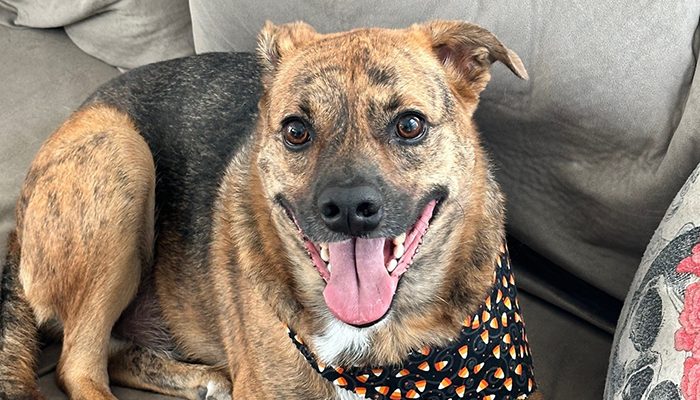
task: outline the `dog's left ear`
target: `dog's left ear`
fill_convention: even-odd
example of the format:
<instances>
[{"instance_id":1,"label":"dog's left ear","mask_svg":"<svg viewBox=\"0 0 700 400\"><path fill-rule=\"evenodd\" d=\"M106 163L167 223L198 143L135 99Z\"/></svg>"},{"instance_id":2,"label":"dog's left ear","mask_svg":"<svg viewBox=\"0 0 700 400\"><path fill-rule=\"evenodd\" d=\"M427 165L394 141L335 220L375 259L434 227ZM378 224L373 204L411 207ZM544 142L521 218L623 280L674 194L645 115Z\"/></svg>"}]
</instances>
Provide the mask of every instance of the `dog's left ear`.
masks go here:
<instances>
[{"instance_id":1,"label":"dog's left ear","mask_svg":"<svg viewBox=\"0 0 700 400\"><path fill-rule=\"evenodd\" d=\"M267 21L264 26L258 37L258 54L261 65L263 68L263 76L264 80L274 73L282 60L304 45L317 39L319 35L311 26L303 22L297 22L280 25L275 25L271 22Z\"/></svg>"},{"instance_id":2,"label":"dog's left ear","mask_svg":"<svg viewBox=\"0 0 700 400\"><path fill-rule=\"evenodd\" d=\"M522 79L528 80L528 74L521 60L517 54L504 46L496 36L487 30L476 25L460 21L433 21L416 27L424 32L430 41L435 54L449 72L453 74L473 91L479 92L484 89L490 78L489 68L493 62L499 61L506 65L514 74Z\"/></svg>"}]
</instances>

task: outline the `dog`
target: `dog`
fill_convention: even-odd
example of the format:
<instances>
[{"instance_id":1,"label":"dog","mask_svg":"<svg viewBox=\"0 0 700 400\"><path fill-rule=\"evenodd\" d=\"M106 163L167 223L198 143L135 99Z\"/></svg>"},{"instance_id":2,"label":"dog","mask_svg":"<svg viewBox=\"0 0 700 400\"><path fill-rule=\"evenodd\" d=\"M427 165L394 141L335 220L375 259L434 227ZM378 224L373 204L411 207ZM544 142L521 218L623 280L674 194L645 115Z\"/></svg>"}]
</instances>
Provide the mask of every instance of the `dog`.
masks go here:
<instances>
[{"instance_id":1,"label":"dog","mask_svg":"<svg viewBox=\"0 0 700 400\"><path fill-rule=\"evenodd\" d=\"M41 399L35 376L39 329L59 333L63 349L57 369L57 381L71 399L111 400L110 383L191 399L458 399L539 399L504 242L504 202L472 119L493 62L501 61L519 78L529 78L520 58L486 29L461 21L434 21L399 30L364 29L321 35L306 23L266 24L259 36L259 54L212 53L153 64L130 71L101 87L44 143L31 166L19 198L3 274L0 343L0 398L5 399Z\"/></svg>"}]
</instances>

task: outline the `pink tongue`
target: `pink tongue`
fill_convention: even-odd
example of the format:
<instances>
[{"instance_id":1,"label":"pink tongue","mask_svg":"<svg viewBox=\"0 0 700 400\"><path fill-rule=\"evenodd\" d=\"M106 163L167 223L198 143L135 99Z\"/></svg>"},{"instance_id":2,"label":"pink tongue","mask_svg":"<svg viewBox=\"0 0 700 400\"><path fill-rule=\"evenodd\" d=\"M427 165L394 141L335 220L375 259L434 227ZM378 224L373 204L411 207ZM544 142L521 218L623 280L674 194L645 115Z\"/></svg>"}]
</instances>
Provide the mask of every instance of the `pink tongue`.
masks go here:
<instances>
[{"instance_id":1,"label":"pink tongue","mask_svg":"<svg viewBox=\"0 0 700 400\"><path fill-rule=\"evenodd\" d=\"M386 314L391 304L395 292L398 279L392 278L387 271L384 262L385 238L369 239L358 238L329 244L330 263L332 268L330 278L323 292L326 303L333 314L343 322L354 325L365 325L376 321Z\"/></svg>"}]
</instances>

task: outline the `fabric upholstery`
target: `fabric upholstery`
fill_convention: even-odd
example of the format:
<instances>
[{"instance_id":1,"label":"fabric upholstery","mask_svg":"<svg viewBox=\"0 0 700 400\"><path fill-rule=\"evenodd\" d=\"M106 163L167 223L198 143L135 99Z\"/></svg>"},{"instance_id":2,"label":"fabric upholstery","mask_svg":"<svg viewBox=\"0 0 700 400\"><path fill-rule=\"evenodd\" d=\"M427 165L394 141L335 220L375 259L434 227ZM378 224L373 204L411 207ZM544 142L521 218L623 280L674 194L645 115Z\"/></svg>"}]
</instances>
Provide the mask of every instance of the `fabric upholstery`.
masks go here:
<instances>
[{"instance_id":1,"label":"fabric upholstery","mask_svg":"<svg viewBox=\"0 0 700 400\"><path fill-rule=\"evenodd\" d=\"M0 5L0 24L15 26L42 28L65 27L66 32L76 45L89 54L111 65L126 69L132 68L149 63L193 54L191 23L187 0L95 0L91 1L71 0L1 0Z\"/></svg>"},{"instance_id":2,"label":"fabric upholstery","mask_svg":"<svg viewBox=\"0 0 700 400\"><path fill-rule=\"evenodd\" d=\"M501 65L494 67L493 81L484 93L477 119L498 167L498 178L507 193L510 229L518 239L575 275L619 299L624 298L645 247L673 197L700 159L700 79L693 80L697 59L700 3L695 0L637 2L631 0L599 2L505 1L382 2L363 0L349 2L316 0L290 5L272 0L190 0L196 51L254 50L254 38L266 19L279 23L304 19L322 33L364 26L403 27L410 23L435 18L471 20L492 31L522 57L532 79L522 83Z\"/></svg>"},{"instance_id":3,"label":"fabric upholstery","mask_svg":"<svg viewBox=\"0 0 700 400\"><path fill-rule=\"evenodd\" d=\"M605 400L636 398L640 400L667 399L680 399L682 392L684 400L700 399L700 164L677 195L648 246L627 298L616 332L606 386Z\"/></svg>"}]
</instances>

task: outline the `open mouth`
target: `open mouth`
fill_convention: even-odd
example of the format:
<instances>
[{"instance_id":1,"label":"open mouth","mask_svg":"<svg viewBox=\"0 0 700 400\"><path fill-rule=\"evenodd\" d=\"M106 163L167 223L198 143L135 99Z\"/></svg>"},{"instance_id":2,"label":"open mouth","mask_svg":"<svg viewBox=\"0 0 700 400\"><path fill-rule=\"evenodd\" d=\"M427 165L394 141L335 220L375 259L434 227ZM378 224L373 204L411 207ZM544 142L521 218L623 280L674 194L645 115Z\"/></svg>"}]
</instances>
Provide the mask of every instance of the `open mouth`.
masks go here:
<instances>
[{"instance_id":1,"label":"open mouth","mask_svg":"<svg viewBox=\"0 0 700 400\"><path fill-rule=\"evenodd\" d=\"M400 277L408 270L422 243L424 237L437 210L438 200L433 200L428 202L415 222L408 230L397 237L387 238L368 238L354 237L340 242L322 243L315 243L306 238L300 229L307 251L317 270L326 283L323 293L326 304L335 317L346 323L357 326L364 326L378 322L388 311L394 298Z\"/></svg>"}]
</instances>

